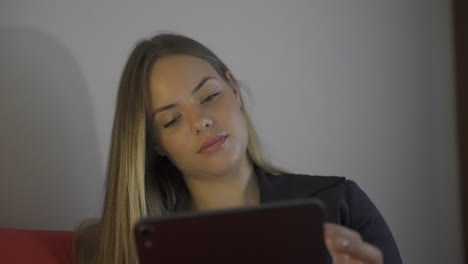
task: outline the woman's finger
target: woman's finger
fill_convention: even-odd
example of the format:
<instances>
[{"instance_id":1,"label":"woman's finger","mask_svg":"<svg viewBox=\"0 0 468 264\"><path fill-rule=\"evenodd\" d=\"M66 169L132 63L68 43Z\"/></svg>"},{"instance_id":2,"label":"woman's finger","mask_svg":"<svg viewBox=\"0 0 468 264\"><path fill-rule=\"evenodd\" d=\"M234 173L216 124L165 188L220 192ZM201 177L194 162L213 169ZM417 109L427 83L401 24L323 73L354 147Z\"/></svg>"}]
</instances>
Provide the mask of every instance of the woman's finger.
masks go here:
<instances>
[{"instance_id":1,"label":"woman's finger","mask_svg":"<svg viewBox=\"0 0 468 264\"><path fill-rule=\"evenodd\" d=\"M331 254L335 255L335 257L342 255L349 255L352 260L359 261L363 261L363 263L375 264L379 264L383 263L383 259L382 252L378 248L363 241L360 235L355 231L345 227L330 223L325 223L324 230L325 237L327 246Z\"/></svg>"},{"instance_id":2,"label":"woman's finger","mask_svg":"<svg viewBox=\"0 0 468 264\"><path fill-rule=\"evenodd\" d=\"M349 255L335 249L336 248L335 241L334 241L330 239L325 239L325 243L327 247L332 258L332 263L335 264L350 264L350 259Z\"/></svg>"},{"instance_id":3,"label":"woman's finger","mask_svg":"<svg viewBox=\"0 0 468 264\"><path fill-rule=\"evenodd\" d=\"M383 263L383 256L381 251L376 247L368 243L364 242L360 244L355 246L351 245L347 251L351 258L359 260L361 260L365 263L374 263L379 264Z\"/></svg>"},{"instance_id":4,"label":"woman's finger","mask_svg":"<svg viewBox=\"0 0 468 264\"><path fill-rule=\"evenodd\" d=\"M324 232L325 236L330 237L335 239L341 238L346 239L350 241L357 242L362 242L362 239L359 233L346 227L331 223L325 223L324 226Z\"/></svg>"}]
</instances>

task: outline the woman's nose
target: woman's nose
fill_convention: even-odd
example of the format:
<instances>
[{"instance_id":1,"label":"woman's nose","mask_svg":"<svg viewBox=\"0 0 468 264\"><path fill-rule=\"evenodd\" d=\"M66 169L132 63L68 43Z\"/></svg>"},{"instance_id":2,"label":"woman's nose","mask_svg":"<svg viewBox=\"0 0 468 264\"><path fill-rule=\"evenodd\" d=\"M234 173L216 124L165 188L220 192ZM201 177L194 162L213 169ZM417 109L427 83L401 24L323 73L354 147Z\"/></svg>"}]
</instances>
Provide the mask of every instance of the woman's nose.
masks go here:
<instances>
[{"instance_id":1,"label":"woman's nose","mask_svg":"<svg viewBox=\"0 0 468 264\"><path fill-rule=\"evenodd\" d=\"M213 120L209 117L206 115L202 113L193 113L192 116L192 127L191 129L194 134L199 134L206 130L211 128L213 125Z\"/></svg>"}]
</instances>

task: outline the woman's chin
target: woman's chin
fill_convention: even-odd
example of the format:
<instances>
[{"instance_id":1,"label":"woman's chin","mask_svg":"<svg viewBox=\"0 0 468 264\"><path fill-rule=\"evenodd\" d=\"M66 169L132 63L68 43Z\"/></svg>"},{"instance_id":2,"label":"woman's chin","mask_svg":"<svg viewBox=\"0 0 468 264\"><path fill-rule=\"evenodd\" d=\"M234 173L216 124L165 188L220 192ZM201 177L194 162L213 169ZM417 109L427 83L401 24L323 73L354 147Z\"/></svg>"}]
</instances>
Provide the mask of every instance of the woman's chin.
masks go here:
<instances>
[{"instance_id":1,"label":"woman's chin","mask_svg":"<svg viewBox=\"0 0 468 264\"><path fill-rule=\"evenodd\" d=\"M212 159L214 160L207 161L201 169L207 173L207 174L220 175L225 174L232 170L234 166L235 162L229 159L222 159L216 160Z\"/></svg>"},{"instance_id":2,"label":"woman's chin","mask_svg":"<svg viewBox=\"0 0 468 264\"><path fill-rule=\"evenodd\" d=\"M235 167L239 165L239 161L240 159L239 155L234 155L237 154L232 151L225 151L223 152L215 153L218 155L211 155L207 157L203 157L199 164L203 164L204 165L200 168L208 174L213 175L218 175L229 174Z\"/></svg>"},{"instance_id":3,"label":"woman's chin","mask_svg":"<svg viewBox=\"0 0 468 264\"><path fill-rule=\"evenodd\" d=\"M246 145L243 150L241 145L236 143L234 139L229 137L226 143L220 148L215 151L201 152L196 154L192 164L191 168L184 168L188 171L193 173L197 171L195 174L199 175L199 177L207 177L211 178L230 174L238 169L238 167L242 165L242 160L246 154Z\"/></svg>"}]
</instances>

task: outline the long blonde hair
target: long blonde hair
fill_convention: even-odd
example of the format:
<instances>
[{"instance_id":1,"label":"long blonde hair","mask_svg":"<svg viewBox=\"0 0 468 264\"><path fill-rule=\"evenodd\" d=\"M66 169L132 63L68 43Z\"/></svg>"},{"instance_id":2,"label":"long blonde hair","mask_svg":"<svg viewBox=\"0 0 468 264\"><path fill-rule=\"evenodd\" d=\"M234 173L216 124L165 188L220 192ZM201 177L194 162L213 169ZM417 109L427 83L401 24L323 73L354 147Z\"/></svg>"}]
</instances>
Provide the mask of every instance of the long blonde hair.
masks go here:
<instances>
[{"instance_id":1,"label":"long blonde hair","mask_svg":"<svg viewBox=\"0 0 468 264\"><path fill-rule=\"evenodd\" d=\"M215 54L202 44L190 38L175 34L160 34L151 38L140 41L133 49L124 68L121 78L117 97L116 108L112 132L110 152L107 168L106 189L103 210L101 219L94 222L85 222L77 229L75 241L75 253L79 263L120 263L131 264L138 263L132 230L133 225L140 217L171 214L185 199L189 199L188 192L181 175L177 168L166 158L157 156L153 147L153 134L150 122L148 78L151 68L159 58L180 54L189 55L206 60L229 85L229 81L225 75L229 69ZM241 109L247 123L248 135L247 153L252 163L266 172L275 174L285 172L269 163L262 152L258 138L241 96L242 105Z\"/></svg>"}]
</instances>

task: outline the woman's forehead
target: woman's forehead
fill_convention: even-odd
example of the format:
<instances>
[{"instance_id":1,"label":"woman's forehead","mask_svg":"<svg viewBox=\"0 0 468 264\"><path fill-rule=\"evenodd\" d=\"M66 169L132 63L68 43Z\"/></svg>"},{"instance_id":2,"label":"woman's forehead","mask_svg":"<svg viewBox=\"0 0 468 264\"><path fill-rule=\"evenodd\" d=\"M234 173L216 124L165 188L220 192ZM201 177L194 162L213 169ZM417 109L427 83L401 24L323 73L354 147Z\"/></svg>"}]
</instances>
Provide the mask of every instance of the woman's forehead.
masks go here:
<instances>
[{"instance_id":1,"label":"woman's forehead","mask_svg":"<svg viewBox=\"0 0 468 264\"><path fill-rule=\"evenodd\" d=\"M157 105L162 104L180 95L184 95L190 93L199 82L208 75L218 79L219 75L207 61L196 57L185 55L175 55L159 59L152 68L150 76L150 89L153 105Z\"/></svg>"},{"instance_id":2,"label":"woman's forehead","mask_svg":"<svg viewBox=\"0 0 468 264\"><path fill-rule=\"evenodd\" d=\"M157 89L159 85L174 86L184 84L190 84L194 82L199 82L202 77L209 76L217 76L216 72L208 62L202 59L196 57L185 55L176 55L174 56L166 57L158 60L153 67L151 71L150 84Z\"/></svg>"}]
</instances>

